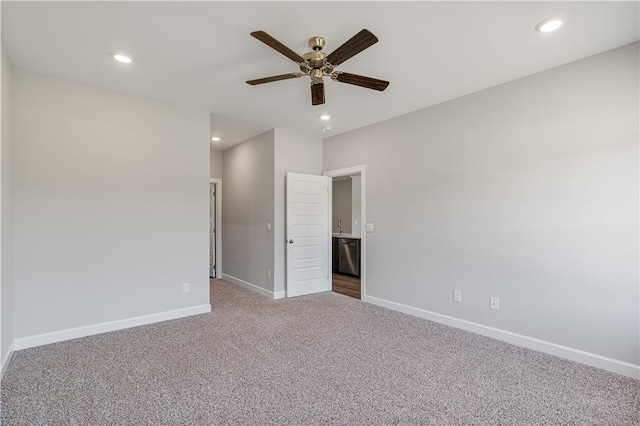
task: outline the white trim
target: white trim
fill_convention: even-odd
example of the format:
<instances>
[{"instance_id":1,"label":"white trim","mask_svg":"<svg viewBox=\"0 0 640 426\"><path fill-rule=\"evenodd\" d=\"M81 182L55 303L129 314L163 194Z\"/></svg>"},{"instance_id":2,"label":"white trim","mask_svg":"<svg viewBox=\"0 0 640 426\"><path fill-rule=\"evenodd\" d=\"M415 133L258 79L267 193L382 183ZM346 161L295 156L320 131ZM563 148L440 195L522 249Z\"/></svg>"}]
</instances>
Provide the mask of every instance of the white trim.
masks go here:
<instances>
[{"instance_id":1,"label":"white trim","mask_svg":"<svg viewBox=\"0 0 640 426\"><path fill-rule=\"evenodd\" d=\"M191 307L140 316L119 320L74 328L14 339L15 350L18 350L74 339L124 329L190 316L211 312L211 304L205 304Z\"/></svg>"},{"instance_id":2,"label":"white trim","mask_svg":"<svg viewBox=\"0 0 640 426\"><path fill-rule=\"evenodd\" d=\"M636 379L640 379L640 366L580 350L533 338L504 330L491 327L445 315L371 296L366 296L364 301L375 305L461 329L506 342L588 365Z\"/></svg>"},{"instance_id":3,"label":"white trim","mask_svg":"<svg viewBox=\"0 0 640 426\"><path fill-rule=\"evenodd\" d=\"M327 248L328 255L327 276L329 280L329 290L332 291L333 289L333 280L332 276L333 272L333 241L332 237L333 231L333 176L327 176L330 178L328 184L328 230L327 228L328 236L327 234L328 242L328 250Z\"/></svg>"},{"instance_id":4,"label":"white trim","mask_svg":"<svg viewBox=\"0 0 640 426\"><path fill-rule=\"evenodd\" d=\"M332 177L346 176L360 174L361 178L361 207L360 224L361 230L360 234L361 242L361 274L360 278L361 284L361 300L365 301L367 296L366 289L366 241L367 237L366 228L366 165L359 165L350 167L322 172L324 176ZM332 212L332 185L330 185L329 212L329 224L333 223L331 218ZM330 225L329 234L329 239L330 255L329 259L332 259L331 252L331 246L332 231ZM332 274L331 263L330 261L328 273L330 277Z\"/></svg>"},{"instance_id":5,"label":"white trim","mask_svg":"<svg viewBox=\"0 0 640 426\"><path fill-rule=\"evenodd\" d=\"M276 299L281 297L275 297L274 292L265 289L256 285L226 274L223 274L223 278L231 283L255 292L268 297ZM280 292L275 293L279 296L281 293L285 293L280 291Z\"/></svg>"},{"instance_id":6,"label":"white trim","mask_svg":"<svg viewBox=\"0 0 640 426\"><path fill-rule=\"evenodd\" d=\"M210 183L216 184L216 256L216 278L220 279L223 277L222 264L222 255L223 251L222 242L222 193L223 195L222 179L214 178L210 178Z\"/></svg>"},{"instance_id":7,"label":"white trim","mask_svg":"<svg viewBox=\"0 0 640 426\"><path fill-rule=\"evenodd\" d=\"M1 365L0 376L0 381L4 376L4 374L9 363L13 353L15 349L15 340L13 340L10 345L8 349L7 353L2 361Z\"/></svg>"},{"instance_id":8,"label":"white trim","mask_svg":"<svg viewBox=\"0 0 640 426\"><path fill-rule=\"evenodd\" d=\"M286 213L286 196L287 192L286 171L284 178L284 186L283 199L284 205L283 213L284 221L280 224L277 212L279 203L277 199L278 188L281 183L282 176L278 176L279 173L275 172L275 167L274 169L273 179L274 191L273 218L272 228L270 232L273 233L273 259L271 280L274 290L273 298L278 299L286 297L287 246L286 239L284 242L284 246L282 264L284 278L283 283L285 290L275 292L279 282L278 259L279 244L283 244L283 240L278 241L277 235L278 231L278 226L283 226L284 230L283 234L286 238L286 222L287 218ZM278 160L277 155L277 143L278 139L276 135L276 129L274 128L274 135L273 164L276 165ZM284 292L284 297L279 295Z\"/></svg>"}]
</instances>

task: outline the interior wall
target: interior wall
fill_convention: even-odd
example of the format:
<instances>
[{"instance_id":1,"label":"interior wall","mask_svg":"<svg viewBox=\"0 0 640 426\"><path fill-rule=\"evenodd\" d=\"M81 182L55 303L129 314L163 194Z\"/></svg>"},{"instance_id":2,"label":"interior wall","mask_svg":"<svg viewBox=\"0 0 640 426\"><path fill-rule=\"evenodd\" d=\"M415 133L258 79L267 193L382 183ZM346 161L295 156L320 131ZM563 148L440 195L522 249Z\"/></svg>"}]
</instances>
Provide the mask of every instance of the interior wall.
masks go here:
<instances>
[{"instance_id":1,"label":"interior wall","mask_svg":"<svg viewBox=\"0 0 640 426\"><path fill-rule=\"evenodd\" d=\"M364 163L367 168L367 220L376 226L367 239L367 295L485 325L638 365L639 361L639 313L638 238L639 44L636 43L328 139L324 144L324 169L331 170ZM500 297L500 311L489 310L489 297ZM462 290L462 303L452 302L452 290Z\"/></svg>"},{"instance_id":2,"label":"interior wall","mask_svg":"<svg viewBox=\"0 0 640 426\"><path fill-rule=\"evenodd\" d=\"M209 304L208 249L209 114L205 112L184 109L95 87L14 69L14 149L15 335L21 337ZM183 293L184 282L190 283L190 293Z\"/></svg>"},{"instance_id":3,"label":"interior wall","mask_svg":"<svg viewBox=\"0 0 640 426\"><path fill-rule=\"evenodd\" d=\"M340 233L340 228L339 223L341 220L342 232L351 235L352 225L352 182L350 178L345 179L333 179L332 184L332 233Z\"/></svg>"},{"instance_id":4,"label":"interior wall","mask_svg":"<svg viewBox=\"0 0 640 426\"><path fill-rule=\"evenodd\" d=\"M354 236L361 236L361 225L360 221L361 213L361 175L355 175L351 177L352 189L352 202L351 225L351 234Z\"/></svg>"},{"instance_id":5,"label":"interior wall","mask_svg":"<svg viewBox=\"0 0 640 426\"><path fill-rule=\"evenodd\" d=\"M3 367L9 353L14 333L13 305L14 295L13 258L13 207L12 184L12 101L13 71L11 61L3 45L1 45L1 117L0 174L1 183L0 190L0 287L0 358Z\"/></svg>"},{"instance_id":6,"label":"interior wall","mask_svg":"<svg viewBox=\"0 0 640 426\"><path fill-rule=\"evenodd\" d=\"M210 178L219 179L223 179L223 151L215 149L212 146L210 149Z\"/></svg>"},{"instance_id":7,"label":"interior wall","mask_svg":"<svg viewBox=\"0 0 640 426\"><path fill-rule=\"evenodd\" d=\"M273 274L270 279L267 271L274 271L274 239L273 235L274 211L274 131L271 130L228 149L223 152L224 171L223 176L223 202L222 206L223 234L223 273L273 293ZM272 224L272 231L267 228L267 223Z\"/></svg>"},{"instance_id":8,"label":"interior wall","mask_svg":"<svg viewBox=\"0 0 640 426\"><path fill-rule=\"evenodd\" d=\"M275 273L274 277L275 289L279 296L284 296L286 280L286 248L285 244L286 234L286 172L321 175L322 171L322 151L323 147L322 140L319 136L306 135L287 129L277 128L275 132L275 261Z\"/></svg>"}]
</instances>

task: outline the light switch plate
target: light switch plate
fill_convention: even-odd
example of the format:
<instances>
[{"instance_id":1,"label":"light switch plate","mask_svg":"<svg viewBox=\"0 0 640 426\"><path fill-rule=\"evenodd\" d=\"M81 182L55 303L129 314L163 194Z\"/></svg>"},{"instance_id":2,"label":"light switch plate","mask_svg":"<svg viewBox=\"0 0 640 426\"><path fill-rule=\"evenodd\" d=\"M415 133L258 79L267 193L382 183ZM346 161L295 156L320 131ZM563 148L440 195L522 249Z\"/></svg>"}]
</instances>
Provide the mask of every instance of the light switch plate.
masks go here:
<instances>
[{"instance_id":1,"label":"light switch plate","mask_svg":"<svg viewBox=\"0 0 640 426\"><path fill-rule=\"evenodd\" d=\"M490 300L490 309L495 310L499 310L499 298L491 297Z\"/></svg>"},{"instance_id":2,"label":"light switch plate","mask_svg":"<svg viewBox=\"0 0 640 426\"><path fill-rule=\"evenodd\" d=\"M366 226L366 231L369 232L374 232L374 224L372 223L367 223Z\"/></svg>"}]
</instances>

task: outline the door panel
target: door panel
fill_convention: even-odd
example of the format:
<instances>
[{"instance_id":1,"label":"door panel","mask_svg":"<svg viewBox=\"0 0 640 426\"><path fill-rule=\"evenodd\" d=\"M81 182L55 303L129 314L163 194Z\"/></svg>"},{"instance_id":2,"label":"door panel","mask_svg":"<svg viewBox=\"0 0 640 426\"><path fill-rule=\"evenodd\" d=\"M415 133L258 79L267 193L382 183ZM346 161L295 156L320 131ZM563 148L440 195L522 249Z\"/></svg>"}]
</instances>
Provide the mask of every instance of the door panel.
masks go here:
<instances>
[{"instance_id":1,"label":"door panel","mask_svg":"<svg viewBox=\"0 0 640 426\"><path fill-rule=\"evenodd\" d=\"M287 297L303 295L331 290L328 271L329 265L329 243L330 233L328 219L328 186L329 178L322 176L287 173L287 215L286 219L287 249Z\"/></svg>"}]
</instances>

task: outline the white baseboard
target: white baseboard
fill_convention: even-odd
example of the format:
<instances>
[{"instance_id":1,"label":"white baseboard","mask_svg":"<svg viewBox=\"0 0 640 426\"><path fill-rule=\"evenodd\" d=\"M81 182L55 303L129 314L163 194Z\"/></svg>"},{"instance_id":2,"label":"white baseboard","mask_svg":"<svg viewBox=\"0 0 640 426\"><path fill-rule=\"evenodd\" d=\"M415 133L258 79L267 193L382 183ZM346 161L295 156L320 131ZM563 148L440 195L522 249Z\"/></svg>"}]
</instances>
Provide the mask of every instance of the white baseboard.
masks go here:
<instances>
[{"instance_id":1,"label":"white baseboard","mask_svg":"<svg viewBox=\"0 0 640 426\"><path fill-rule=\"evenodd\" d=\"M275 293L253 284L232 276L223 273L223 279L239 286L255 292L267 297L275 299L279 299L284 297L284 291Z\"/></svg>"},{"instance_id":2,"label":"white baseboard","mask_svg":"<svg viewBox=\"0 0 640 426\"><path fill-rule=\"evenodd\" d=\"M640 380L640 366L553 343L468 321L445 315L375 297L365 295L364 301L376 305L407 314L472 332L506 342L563 358Z\"/></svg>"},{"instance_id":3,"label":"white baseboard","mask_svg":"<svg viewBox=\"0 0 640 426\"><path fill-rule=\"evenodd\" d=\"M279 292L274 292L274 299L281 299L286 297L286 291L277 291Z\"/></svg>"},{"instance_id":4,"label":"white baseboard","mask_svg":"<svg viewBox=\"0 0 640 426\"><path fill-rule=\"evenodd\" d=\"M197 306L141 316L74 328L14 339L14 344L15 350L19 350L72 339L123 329L165 321L195 315L211 312L211 304L206 304Z\"/></svg>"},{"instance_id":5,"label":"white baseboard","mask_svg":"<svg viewBox=\"0 0 640 426\"><path fill-rule=\"evenodd\" d=\"M12 341L10 345L6 355L4 357L1 362L0 373L0 381L3 377L6 369L9 363L13 353L15 349L15 341L16 340Z\"/></svg>"}]
</instances>

